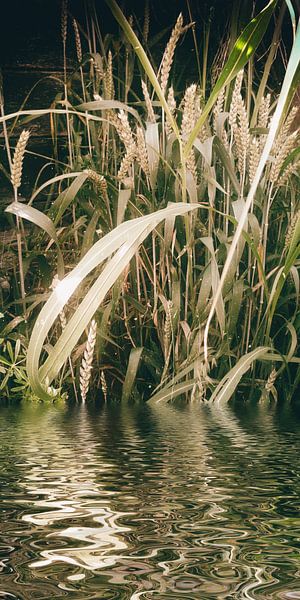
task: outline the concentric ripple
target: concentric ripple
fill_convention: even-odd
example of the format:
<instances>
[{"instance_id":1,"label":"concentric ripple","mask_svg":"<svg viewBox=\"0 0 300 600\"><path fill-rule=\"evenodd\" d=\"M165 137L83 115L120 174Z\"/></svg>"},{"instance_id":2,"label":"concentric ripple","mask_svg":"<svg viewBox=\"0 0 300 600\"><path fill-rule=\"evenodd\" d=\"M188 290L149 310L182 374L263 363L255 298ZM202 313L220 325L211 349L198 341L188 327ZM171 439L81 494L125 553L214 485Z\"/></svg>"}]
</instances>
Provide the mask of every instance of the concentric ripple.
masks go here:
<instances>
[{"instance_id":1,"label":"concentric ripple","mask_svg":"<svg viewBox=\"0 0 300 600\"><path fill-rule=\"evenodd\" d=\"M183 599L187 600L226 599L300 599L300 414L296 408L253 407L245 405L215 411L203 406L133 406L67 407L24 404L20 406L2 405L0 413L0 599L22 600L59 598L121 600Z\"/></svg>"}]
</instances>

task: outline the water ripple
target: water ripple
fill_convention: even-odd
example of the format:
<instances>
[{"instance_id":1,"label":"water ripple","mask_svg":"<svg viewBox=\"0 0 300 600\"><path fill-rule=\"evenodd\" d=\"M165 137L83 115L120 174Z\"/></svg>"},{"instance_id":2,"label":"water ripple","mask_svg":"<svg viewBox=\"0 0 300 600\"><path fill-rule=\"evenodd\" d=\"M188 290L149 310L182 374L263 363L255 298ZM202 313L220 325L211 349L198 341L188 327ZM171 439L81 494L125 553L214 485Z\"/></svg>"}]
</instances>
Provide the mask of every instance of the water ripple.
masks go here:
<instances>
[{"instance_id":1,"label":"water ripple","mask_svg":"<svg viewBox=\"0 0 300 600\"><path fill-rule=\"evenodd\" d=\"M117 406L94 408L24 406L19 407L3 406L0 413L0 578L0 598L22 600L58 598L124 600L178 599L197 600L234 598L252 600L267 599L300 599L300 573L299 569L300 527L299 507L300 487L300 446L299 435L300 415L291 407L285 408L237 406L220 411L194 406L149 407L145 406Z\"/></svg>"}]
</instances>

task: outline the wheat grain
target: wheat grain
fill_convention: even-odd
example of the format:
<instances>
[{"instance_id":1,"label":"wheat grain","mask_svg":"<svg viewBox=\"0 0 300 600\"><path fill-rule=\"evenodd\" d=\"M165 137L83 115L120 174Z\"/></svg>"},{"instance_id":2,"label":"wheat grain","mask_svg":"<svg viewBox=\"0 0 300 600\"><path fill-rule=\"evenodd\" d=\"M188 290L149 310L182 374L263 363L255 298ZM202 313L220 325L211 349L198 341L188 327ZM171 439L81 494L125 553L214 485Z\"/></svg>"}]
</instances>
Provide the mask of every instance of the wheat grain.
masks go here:
<instances>
[{"instance_id":1,"label":"wheat grain","mask_svg":"<svg viewBox=\"0 0 300 600\"><path fill-rule=\"evenodd\" d=\"M228 120L231 127L235 127L234 126L236 122L237 115L240 98L240 93L242 84L243 76L243 70L241 70L237 75L230 105L229 115Z\"/></svg>"},{"instance_id":2,"label":"wheat grain","mask_svg":"<svg viewBox=\"0 0 300 600\"><path fill-rule=\"evenodd\" d=\"M176 109L176 99L175 101L173 86L170 86L168 90L167 101L171 114L174 116ZM169 121L168 116L166 119L165 129L166 127L166 133L167 137L170 137L173 132L173 129Z\"/></svg>"},{"instance_id":3,"label":"wheat grain","mask_svg":"<svg viewBox=\"0 0 300 600\"><path fill-rule=\"evenodd\" d=\"M269 178L272 183L276 183L279 177L282 166L285 160L289 154L294 148L297 145L298 131L294 131L293 134L289 133L289 128L285 128L284 133L280 134L278 139L275 145L274 152L274 159L271 167L270 172Z\"/></svg>"},{"instance_id":4,"label":"wheat grain","mask_svg":"<svg viewBox=\"0 0 300 600\"><path fill-rule=\"evenodd\" d=\"M296 174L298 174L300 169L300 159L297 160L289 164L287 167L283 172L277 183L278 187L285 185L291 175Z\"/></svg>"},{"instance_id":5,"label":"wheat grain","mask_svg":"<svg viewBox=\"0 0 300 600\"><path fill-rule=\"evenodd\" d=\"M285 242L284 250L288 252L295 230L296 226L300 218L300 210L297 210L292 217L289 225L287 230Z\"/></svg>"},{"instance_id":6,"label":"wheat grain","mask_svg":"<svg viewBox=\"0 0 300 600\"><path fill-rule=\"evenodd\" d=\"M175 26L172 31L169 41L167 44L162 60L161 67L160 83L163 94L165 94L167 87L169 76L173 61L175 49L178 41L184 29L183 26L183 17L181 12L176 22Z\"/></svg>"},{"instance_id":7,"label":"wheat grain","mask_svg":"<svg viewBox=\"0 0 300 600\"><path fill-rule=\"evenodd\" d=\"M182 103L183 111L182 115L181 132L182 141L186 142L190 134L194 127L196 120L196 111L195 107L196 99L196 94L197 88L196 84L192 84L186 89ZM197 179L197 174L196 167L194 150L192 149L188 156L186 161L186 165L188 169L192 174L195 179Z\"/></svg>"},{"instance_id":8,"label":"wheat grain","mask_svg":"<svg viewBox=\"0 0 300 600\"><path fill-rule=\"evenodd\" d=\"M259 142L257 138L253 138L250 145L249 160L249 181L251 185L252 183L259 163L260 157L260 146Z\"/></svg>"},{"instance_id":9,"label":"wheat grain","mask_svg":"<svg viewBox=\"0 0 300 600\"><path fill-rule=\"evenodd\" d=\"M87 395L89 388L92 366L93 357L96 340L97 330L97 324L94 318L91 322L88 334L88 337L85 350L80 369L80 390L81 394L82 402L85 403Z\"/></svg>"},{"instance_id":10,"label":"wheat grain","mask_svg":"<svg viewBox=\"0 0 300 600\"><path fill-rule=\"evenodd\" d=\"M265 128L269 127L268 126L269 118L270 105L271 95L267 93L267 96L263 98L259 107L258 116L258 127Z\"/></svg>"},{"instance_id":11,"label":"wheat grain","mask_svg":"<svg viewBox=\"0 0 300 600\"><path fill-rule=\"evenodd\" d=\"M107 390L108 392L107 384L104 372L105 371L101 370L100 377L100 379L102 391L104 397L105 403L107 400Z\"/></svg>"},{"instance_id":12,"label":"wheat grain","mask_svg":"<svg viewBox=\"0 0 300 600\"><path fill-rule=\"evenodd\" d=\"M151 123L155 123L157 121L156 120L152 104L148 90L145 82L142 80L141 84L146 106L147 112L147 117L149 122Z\"/></svg>"},{"instance_id":13,"label":"wheat grain","mask_svg":"<svg viewBox=\"0 0 300 600\"><path fill-rule=\"evenodd\" d=\"M27 130L23 130L20 136L16 146L12 163L11 170L11 181L15 191L19 188L21 184L23 163L24 155L27 143L29 138L30 132Z\"/></svg>"},{"instance_id":14,"label":"wheat grain","mask_svg":"<svg viewBox=\"0 0 300 600\"><path fill-rule=\"evenodd\" d=\"M149 42L148 41L150 22L150 21L149 0L146 0L145 4L144 13L143 33L143 38L145 43Z\"/></svg>"},{"instance_id":15,"label":"wheat grain","mask_svg":"<svg viewBox=\"0 0 300 600\"><path fill-rule=\"evenodd\" d=\"M72 21L74 30L75 37L75 41L77 58L78 62L81 63L82 61L82 49L80 36L77 22L76 21L74 17Z\"/></svg>"},{"instance_id":16,"label":"wheat grain","mask_svg":"<svg viewBox=\"0 0 300 600\"><path fill-rule=\"evenodd\" d=\"M277 373L275 369L272 369L272 370L265 385L265 389L268 394L272 389L274 385L277 375Z\"/></svg>"},{"instance_id":17,"label":"wheat grain","mask_svg":"<svg viewBox=\"0 0 300 600\"><path fill-rule=\"evenodd\" d=\"M138 161L140 164L142 169L147 177L151 176L150 175L150 172L148 158L147 150L146 146L144 133L142 128L139 125L137 128L137 157Z\"/></svg>"},{"instance_id":18,"label":"wheat grain","mask_svg":"<svg viewBox=\"0 0 300 600\"><path fill-rule=\"evenodd\" d=\"M64 45L66 44L67 34L67 20L68 12L67 8L68 4L68 0L62 0L61 15L61 32L62 40Z\"/></svg>"},{"instance_id":19,"label":"wheat grain","mask_svg":"<svg viewBox=\"0 0 300 600\"><path fill-rule=\"evenodd\" d=\"M225 89L224 87L219 94L215 105L213 109L213 118L214 116L213 122L214 132L218 131L217 130L217 122L220 114L222 113L224 109Z\"/></svg>"},{"instance_id":20,"label":"wheat grain","mask_svg":"<svg viewBox=\"0 0 300 600\"><path fill-rule=\"evenodd\" d=\"M167 300L166 311L166 316L165 320L163 336L164 350L165 357L169 356L168 355L172 331L172 318L173 302L169 300L168 302Z\"/></svg>"},{"instance_id":21,"label":"wheat grain","mask_svg":"<svg viewBox=\"0 0 300 600\"><path fill-rule=\"evenodd\" d=\"M84 171L87 175L90 180L93 181L100 190L104 198L107 200L108 196L107 191L107 182L105 178L101 175L91 169L85 169Z\"/></svg>"},{"instance_id":22,"label":"wheat grain","mask_svg":"<svg viewBox=\"0 0 300 600\"><path fill-rule=\"evenodd\" d=\"M105 99L110 100L114 99L115 90L114 92L113 70L113 63L112 54L110 50L109 49L107 63L107 67L105 72L104 81L105 95Z\"/></svg>"},{"instance_id":23,"label":"wheat grain","mask_svg":"<svg viewBox=\"0 0 300 600\"><path fill-rule=\"evenodd\" d=\"M234 131L236 136L237 130L237 126L239 131L238 138L238 164L240 173L243 174L245 169L246 158L249 144L250 142L250 137L248 120L247 113L244 102L240 94L237 101L237 116L236 116L238 124L234 126Z\"/></svg>"}]
</instances>

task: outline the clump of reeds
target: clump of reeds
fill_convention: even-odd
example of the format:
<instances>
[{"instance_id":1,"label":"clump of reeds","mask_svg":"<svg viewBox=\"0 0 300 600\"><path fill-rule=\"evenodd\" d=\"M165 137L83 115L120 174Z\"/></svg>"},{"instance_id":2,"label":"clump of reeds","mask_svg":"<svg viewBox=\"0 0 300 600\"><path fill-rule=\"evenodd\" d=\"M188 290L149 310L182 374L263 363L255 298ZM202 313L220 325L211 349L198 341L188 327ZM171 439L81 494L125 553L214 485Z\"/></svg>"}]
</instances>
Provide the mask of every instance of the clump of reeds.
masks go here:
<instances>
[{"instance_id":1,"label":"clump of reeds","mask_svg":"<svg viewBox=\"0 0 300 600\"><path fill-rule=\"evenodd\" d=\"M256 84L251 90L251 68L242 70L215 93L215 105L207 109L208 82L206 75L201 78L201 89L194 83L178 87L170 76L176 48L185 27L179 14L156 75L142 64L143 73L134 68L129 44L111 44L111 39L103 41L90 17L86 43L93 57L88 68L82 54L79 31L86 32L73 20L78 63L77 76L65 78L65 111L63 116L51 116L64 132L67 119L71 173L59 174L53 184L59 194L48 213L51 221L42 221L51 237L40 253L51 254L49 263L52 268L55 243L61 248L68 271L82 259L89 286L97 270L97 277L107 277L107 266L95 262L92 272L84 261L87 250L90 262L95 234L102 233L94 254L97 258L111 249L115 266L127 269L125 278L108 273L112 288L106 292L105 305L101 311L101 358L106 350L110 360L97 378L106 401L108 376L111 390L118 394L127 377L123 356L131 356L129 374L136 368L134 386L146 397L144 378L150 377L152 387L164 385L185 390L194 399L209 399L225 373L255 350L266 344L272 347L272 363L277 350L289 360L288 340L292 331L293 345L297 326L293 313L298 283L296 268L289 274L291 251L297 243L299 213L297 169L300 163L297 148L299 138L294 122L295 108L287 115L268 156L225 280L220 285L220 278L262 157L276 100L275 94L262 92L260 106L256 106ZM156 211L174 202L187 206L186 200L199 203L200 210L177 220L172 216L163 227L156 227L140 248L137 237L133 265L127 264L117 244L132 245L127 233L132 219L156 219ZM79 372L82 402L86 401L90 384L96 337L96 323L92 320ZM10 177L16 193L21 183L23 158L29 133L23 132L17 145ZM256 381L267 395L273 392L275 375L272 371L265 387L265 367L253 366L249 383ZM203 334L218 290L219 300L209 328L205 355ZM278 284L284 276L285 299L271 310ZM67 31L67 1L62 1L62 36L65 54ZM58 315L62 326L50 329L54 338L66 329L65 313ZM279 336L277 324L289 323L289 336ZM149 16L147 4L143 31L144 41L149 35ZM146 359L138 373L137 355L144 347ZM49 287L38 274L34 290ZM78 71L82 81L82 105L78 101ZM128 104L126 89L130 98L139 93L142 101ZM80 362L83 344L71 356ZM25 245L19 238L19 259ZM86 286L80 286L78 296L85 294ZM122 224L115 234L113 229L118 222ZM283 370L276 370L278 380ZM23 299L25 291L21 276Z\"/></svg>"}]
</instances>

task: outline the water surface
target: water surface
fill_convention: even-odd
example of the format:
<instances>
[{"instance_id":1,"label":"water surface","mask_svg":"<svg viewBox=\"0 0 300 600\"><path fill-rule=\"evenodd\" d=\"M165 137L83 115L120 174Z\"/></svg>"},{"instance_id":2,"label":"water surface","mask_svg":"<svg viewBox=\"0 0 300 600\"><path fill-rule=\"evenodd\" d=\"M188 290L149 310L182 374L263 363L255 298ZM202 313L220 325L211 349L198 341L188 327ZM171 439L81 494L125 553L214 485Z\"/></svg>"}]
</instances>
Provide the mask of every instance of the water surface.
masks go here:
<instances>
[{"instance_id":1,"label":"water surface","mask_svg":"<svg viewBox=\"0 0 300 600\"><path fill-rule=\"evenodd\" d=\"M0 411L0 598L24 600L57 598L138 600L167 599L300 599L300 413L296 408L252 407L245 405L220 411L201 406L151 408L147 406L50 407L24 404L20 406L2 405Z\"/></svg>"}]
</instances>

